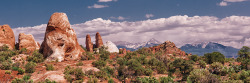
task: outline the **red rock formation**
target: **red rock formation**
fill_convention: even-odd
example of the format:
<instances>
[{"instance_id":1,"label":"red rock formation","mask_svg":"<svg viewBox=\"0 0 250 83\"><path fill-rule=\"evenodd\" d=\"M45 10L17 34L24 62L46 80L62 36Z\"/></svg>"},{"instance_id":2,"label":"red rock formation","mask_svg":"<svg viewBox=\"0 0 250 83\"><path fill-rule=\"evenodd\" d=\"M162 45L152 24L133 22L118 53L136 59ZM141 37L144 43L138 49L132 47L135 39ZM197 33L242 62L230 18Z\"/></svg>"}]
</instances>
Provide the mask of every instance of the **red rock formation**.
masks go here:
<instances>
[{"instance_id":1,"label":"red rock formation","mask_svg":"<svg viewBox=\"0 0 250 83\"><path fill-rule=\"evenodd\" d=\"M77 40L77 37L75 32L71 27L66 14L64 13L54 13L50 18L49 22L48 22L44 38L44 40L41 46L40 52L42 52L45 57L47 57L46 61L56 61L56 60L60 62L64 60L75 60L79 58L79 57L84 51L80 46Z\"/></svg>"},{"instance_id":2,"label":"red rock formation","mask_svg":"<svg viewBox=\"0 0 250 83\"><path fill-rule=\"evenodd\" d=\"M127 53L126 49L124 48L123 47L122 53L125 54Z\"/></svg>"},{"instance_id":3,"label":"red rock formation","mask_svg":"<svg viewBox=\"0 0 250 83\"><path fill-rule=\"evenodd\" d=\"M98 31L96 34L96 48L98 48L102 46L103 46L103 42L100 34L99 33Z\"/></svg>"},{"instance_id":4,"label":"red rock formation","mask_svg":"<svg viewBox=\"0 0 250 83\"><path fill-rule=\"evenodd\" d=\"M178 48L176 47L174 43L169 41L165 41L164 43L157 46L151 47L150 48L151 52L156 53L154 52L161 51L162 51L166 53L166 54L170 54L177 55L186 56L186 53Z\"/></svg>"},{"instance_id":5,"label":"red rock formation","mask_svg":"<svg viewBox=\"0 0 250 83\"><path fill-rule=\"evenodd\" d=\"M0 26L0 46L6 45L10 48L8 49L12 49L11 50L15 48L15 38L13 30L11 29L9 25L2 25L4 26Z\"/></svg>"},{"instance_id":6,"label":"red rock formation","mask_svg":"<svg viewBox=\"0 0 250 83\"><path fill-rule=\"evenodd\" d=\"M19 40L18 38L19 45L18 43L19 47L19 50L23 48L26 48L27 50L32 52L33 51L41 49L40 48L40 47L36 41L34 39L33 35L29 34L25 35L27 34L21 33L19 35Z\"/></svg>"},{"instance_id":7,"label":"red rock formation","mask_svg":"<svg viewBox=\"0 0 250 83\"><path fill-rule=\"evenodd\" d=\"M86 37L86 41L85 44L86 42L86 47L87 51L92 52L93 52L93 45L91 41L91 38L89 34L88 33Z\"/></svg>"}]
</instances>

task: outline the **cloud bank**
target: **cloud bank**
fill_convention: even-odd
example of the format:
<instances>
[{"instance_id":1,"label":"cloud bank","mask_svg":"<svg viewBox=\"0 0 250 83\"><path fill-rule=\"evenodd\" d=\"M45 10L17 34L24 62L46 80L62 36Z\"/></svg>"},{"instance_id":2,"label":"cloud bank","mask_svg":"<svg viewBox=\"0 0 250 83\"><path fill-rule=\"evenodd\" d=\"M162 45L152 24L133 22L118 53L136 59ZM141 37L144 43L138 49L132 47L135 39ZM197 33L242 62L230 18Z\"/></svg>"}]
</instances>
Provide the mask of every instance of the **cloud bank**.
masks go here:
<instances>
[{"instance_id":1,"label":"cloud bank","mask_svg":"<svg viewBox=\"0 0 250 83\"><path fill-rule=\"evenodd\" d=\"M196 16L190 17L185 15L183 16L172 16L168 18L161 18L152 20L148 20L131 22L126 21L120 22L114 22L110 20L105 20L101 18L94 19L83 23L70 25L77 33L78 41L79 43L85 46L85 38L87 34L90 34L92 38L92 41L95 41L94 37L96 32L99 32L102 36L104 41L120 41L137 42L141 42L146 41L152 38L159 40L162 42L168 40L172 41L179 47L185 44L190 43L213 42L217 42L226 45L235 47L240 48L244 45L250 46L250 17L246 16L233 16L227 17L220 19L216 17L210 16ZM18 34L21 33L32 34L38 42L42 42L44 37L44 33L46 28L46 24L36 26L32 27L22 27L14 28L13 30L17 39Z\"/></svg>"},{"instance_id":2,"label":"cloud bank","mask_svg":"<svg viewBox=\"0 0 250 83\"><path fill-rule=\"evenodd\" d=\"M103 5L95 4L92 6L88 6L88 8L101 8L110 7L107 5Z\"/></svg>"},{"instance_id":3,"label":"cloud bank","mask_svg":"<svg viewBox=\"0 0 250 83\"><path fill-rule=\"evenodd\" d=\"M222 6L228 6L230 2L231 3L240 2L246 1L250 1L248 0L224 0L222 1L217 5Z\"/></svg>"}]
</instances>

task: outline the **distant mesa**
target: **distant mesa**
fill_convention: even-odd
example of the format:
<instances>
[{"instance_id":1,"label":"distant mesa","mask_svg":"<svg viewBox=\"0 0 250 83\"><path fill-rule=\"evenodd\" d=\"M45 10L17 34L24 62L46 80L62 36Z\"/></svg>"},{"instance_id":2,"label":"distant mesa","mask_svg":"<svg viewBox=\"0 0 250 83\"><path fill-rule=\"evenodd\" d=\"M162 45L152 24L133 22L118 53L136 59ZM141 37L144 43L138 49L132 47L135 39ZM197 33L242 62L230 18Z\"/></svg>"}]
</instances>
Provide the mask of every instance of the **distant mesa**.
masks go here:
<instances>
[{"instance_id":1,"label":"distant mesa","mask_svg":"<svg viewBox=\"0 0 250 83\"><path fill-rule=\"evenodd\" d=\"M40 46L38 42L36 42L33 36L34 35L29 34L21 33L19 34L18 43L18 49L21 50L23 48L27 49L27 50L32 52L36 50L39 50L40 48Z\"/></svg>"},{"instance_id":2,"label":"distant mesa","mask_svg":"<svg viewBox=\"0 0 250 83\"><path fill-rule=\"evenodd\" d=\"M9 49L13 50L15 47L15 38L13 30L11 29L9 25L2 25L4 26L0 26L0 46L6 45L10 48Z\"/></svg>"},{"instance_id":3,"label":"distant mesa","mask_svg":"<svg viewBox=\"0 0 250 83\"><path fill-rule=\"evenodd\" d=\"M176 46L173 42L169 41L165 41L164 43L157 46L150 47L150 50L154 53L156 53L158 51L164 51L165 54L174 55L186 56L186 53L180 49L176 47Z\"/></svg>"},{"instance_id":4,"label":"distant mesa","mask_svg":"<svg viewBox=\"0 0 250 83\"><path fill-rule=\"evenodd\" d=\"M104 45L105 48L106 46L107 50L108 51L111 53L119 53L119 50L115 44L110 41L107 41Z\"/></svg>"},{"instance_id":5,"label":"distant mesa","mask_svg":"<svg viewBox=\"0 0 250 83\"><path fill-rule=\"evenodd\" d=\"M74 60L78 59L80 55L84 52L85 52L80 46L77 40L77 37L75 32L71 27L66 14L64 13L54 13L50 18L49 22L48 22L44 38L44 40L41 46L40 52L42 52L45 58L46 57L47 57L46 61L58 61L60 62L64 60Z\"/></svg>"}]
</instances>

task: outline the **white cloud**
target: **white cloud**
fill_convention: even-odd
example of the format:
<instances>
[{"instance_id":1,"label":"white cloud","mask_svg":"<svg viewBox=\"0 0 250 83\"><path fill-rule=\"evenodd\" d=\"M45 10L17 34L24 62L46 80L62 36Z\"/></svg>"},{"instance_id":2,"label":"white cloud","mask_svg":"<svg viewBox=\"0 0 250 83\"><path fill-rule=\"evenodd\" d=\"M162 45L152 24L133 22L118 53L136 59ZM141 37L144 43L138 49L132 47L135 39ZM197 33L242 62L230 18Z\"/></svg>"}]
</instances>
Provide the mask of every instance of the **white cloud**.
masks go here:
<instances>
[{"instance_id":1,"label":"white cloud","mask_svg":"<svg viewBox=\"0 0 250 83\"><path fill-rule=\"evenodd\" d=\"M101 5L95 4L92 6L88 6L88 8L101 8L110 7L107 5Z\"/></svg>"},{"instance_id":2,"label":"white cloud","mask_svg":"<svg viewBox=\"0 0 250 83\"><path fill-rule=\"evenodd\" d=\"M227 3L233 3L237 2L250 1L248 0L224 0L217 5L222 6L228 6L229 4Z\"/></svg>"},{"instance_id":3,"label":"white cloud","mask_svg":"<svg viewBox=\"0 0 250 83\"><path fill-rule=\"evenodd\" d=\"M110 17L111 19L122 20L128 19L129 18L121 17L123 16L113 17L114 16Z\"/></svg>"},{"instance_id":4,"label":"white cloud","mask_svg":"<svg viewBox=\"0 0 250 83\"><path fill-rule=\"evenodd\" d=\"M228 5L227 2L226 2L223 1L218 4L221 6L227 6Z\"/></svg>"},{"instance_id":5,"label":"white cloud","mask_svg":"<svg viewBox=\"0 0 250 83\"><path fill-rule=\"evenodd\" d=\"M247 0L225 0L223 1L230 2L238 2L249 1Z\"/></svg>"},{"instance_id":6,"label":"white cloud","mask_svg":"<svg viewBox=\"0 0 250 83\"><path fill-rule=\"evenodd\" d=\"M151 20L138 21L132 22L125 21L121 22L113 22L110 20L105 20L101 18L94 19L83 23L71 25L77 34L78 39L79 43L85 46L85 38L87 34L90 34L92 38L94 38L96 32L99 32L101 34L104 41L120 41L137 42L141 42L153 38L157 39L163 42L167 40L173 41L179 47L185 44L190 43L213 42L218 42L222 44L239 48L245 45L250 46L250 17L246 16L232 16L220 19L216 17L210 16L196 16L190 17L185 15L183 16L172 16L168 18L162 18ZM46 23L41 25L32 27L21 27L13 29L17 40L18 33L34 34L33 35L37 41L42 42L43 40L44 34L46 27ZM92 39L93 42L96 39Z\"/></svg>"},{"instance_id":7,"label":"white cloud","mask_svg":"<svg viewBox=\"0 0 250 83\"><path fill-rule=\"evenodd\" d=\"M146 14L145 17L148 18L154 17L154 15L152 14Z\"/></svg>"},{"instance_id":8,"label":"white cloud","mask_svg":"<svg viewBox=\"0 0 250 83\"><path fill-rule=\"evenodd\" d=\"M100 0L97 2L108 2L115 1L119 1L117 0Z\"/></svg>"}]
</instances>

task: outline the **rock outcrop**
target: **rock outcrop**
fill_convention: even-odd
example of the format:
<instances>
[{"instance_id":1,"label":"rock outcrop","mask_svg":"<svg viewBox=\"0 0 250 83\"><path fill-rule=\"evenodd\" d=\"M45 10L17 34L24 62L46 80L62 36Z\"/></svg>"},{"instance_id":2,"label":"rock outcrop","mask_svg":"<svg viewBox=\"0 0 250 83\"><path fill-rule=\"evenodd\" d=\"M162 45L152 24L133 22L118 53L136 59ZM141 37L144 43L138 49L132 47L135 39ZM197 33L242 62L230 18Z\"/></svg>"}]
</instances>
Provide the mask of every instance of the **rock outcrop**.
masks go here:
<instances>
[{"instance_id":1,"label":"rock outcrop","mask_svg":"<svg viewBox=\"0 0 250 83\"><path fill-rule=\"evenodd\" d=\"M100 34L99 33L98 31L96 34L96 44L95 42L96 48L101 48L99 47L103 46L103 42Z\"/></svg>"},{"instance_id":2,"label":"rock outcrop","mask_svg":"<svg viewBox=\"0 0 250 83\"><path fill-rule=\"evenodd\" d=\"M75 32L71 27L66 14L64 13L54 13L50 18L49 22L48 22L45 34L43 43L42 43L40 51L41 52L43 53L44 57L47 57L46 61L56 61L56 60L60 62L64 60L75 60L79 58L79 57L84 51L80 46L77 40L77 37Z\"/></svg>"},{"instance_id":3,"label":"rock outcrop","mask_svg":"<svg viewBox=\"0 0 250 83\"><path fill-rule=\"evenodd\" d=\"M40 49L40 45L39 47L38 42L36 42L33 36L34 35L21 33L20 32L18 40L19 44L18 42L19 48L19 50L23 48L26 48L27 50L33 52L31 51L39 50Z\"/></svg>"},{"instance_id":4,"label":"rock outcrop","mask_svg":"<svg viewBox=\"0 0 250 83\"><path fill-rule=\"evenodd\" d=\"M15 48L15 38L13 30L11 29L9 25L2 25L4 26L0 26L0 46L6 45L10 48L8 49L12 49L11 50Z\"/></svg>"},{"instance_id":5,"label":"rock outcrop","mask_svg":"<svg viewBox=\"0 0 250 83\"><path fill-rule=\"evenodd\" d=\"M87 51L92 52L93 52L93 45L91 41L91 38L89 34L88 33L86 37L86 41L85 44L86 42L86 47Z\"/></svg>"},{"instance_id":6,"label":"rock outcrop","mask_svg":"<svg viewBox=\"0 0 250 83\"><path fill-rule=\"evenodd\" d=\"M108 49L106 50L110 52L111 53L115 53L113 52L119 53L119 50L115 44L110 41L108 41L104 44L104 48L105 47Z\"/></svg>"},{"instance_id":7,"label":"rock outcrop","mask_svg":"<svg viewBox=\"0 0 250 83\"><path fill-rule=\"evenodd\" d=\"M167 54L176 55L186 56L186 53L180 49L176 47L176 46L173 42L169 41L165 41L164 43L157 46L151 47L150 46L150 50L154 53L158 51L163 51Z\"/></svg>"}]
</instances>

